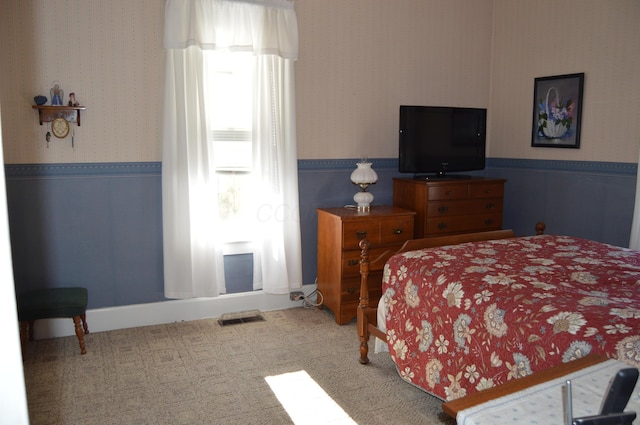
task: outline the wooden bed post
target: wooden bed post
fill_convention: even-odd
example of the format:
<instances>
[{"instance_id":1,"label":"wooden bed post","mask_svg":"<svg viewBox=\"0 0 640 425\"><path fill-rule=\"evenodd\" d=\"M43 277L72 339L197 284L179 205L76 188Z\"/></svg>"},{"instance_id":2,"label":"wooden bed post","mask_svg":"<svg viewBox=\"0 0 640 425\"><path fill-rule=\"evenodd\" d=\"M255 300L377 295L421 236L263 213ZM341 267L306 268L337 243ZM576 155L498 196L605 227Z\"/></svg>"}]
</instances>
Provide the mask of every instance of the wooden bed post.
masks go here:
<instances>
[{"instance_id":1,"label":"wooden bed post","mask_svg":"<svg viewBox=\"0 0 640 425\"><path fill-rule=\"evenodd\" d=\"M539 235L543 235L546 228L546 226L544 222L540 222L536 223L536 234Z\"/></svg>"},{"instance_id":2,"label":"wooden bed post","mask_svg":"<svg viewBox=\"0 0 640 425\"><path fill-rule=\"evenodd\" d=\"M357 321L358 333L360 341L360 364L369 364L368 353L368 343L369 339L367 313L366 312L369 307L369 293L368 284L369 264L368 251L371 245L369 241L362 239L359 244L361 251L360 267L361 283L359 303L357 311Z\"/></svg>"}]
</instances>

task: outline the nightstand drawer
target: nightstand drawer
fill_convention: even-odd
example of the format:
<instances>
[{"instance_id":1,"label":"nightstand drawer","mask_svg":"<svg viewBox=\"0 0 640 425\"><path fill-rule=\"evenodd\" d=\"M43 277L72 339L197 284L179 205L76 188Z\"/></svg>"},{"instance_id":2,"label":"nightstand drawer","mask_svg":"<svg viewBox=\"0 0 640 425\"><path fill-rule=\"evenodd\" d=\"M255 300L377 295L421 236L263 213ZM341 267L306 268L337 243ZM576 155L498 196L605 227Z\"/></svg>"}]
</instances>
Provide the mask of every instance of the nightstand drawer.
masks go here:
<instances>
[{"instance_id":1,"label":"nightstand drawer","mask_svg":"<svg viewBox=\"0 0 640 425\"><path fill-rule=\"evenodd\" d=\"M348 251L344 251L342 255L342 270L343 276L360 276L360 260L361 251L357 250L350 250ZM377 248L373 248L369 250L369 261L375 260L387 251L396 251L400 249L401 245L395 245L393 246L388 246Z\"/></svg>"},{"instance_id":2,"label":"nightstand drawer","mask_svg":"<svg viewBox=\"0 0 640 425\"><path fill-rule=\"evenodd\" d=\"M414 224L414 217L411 216L382 219L380 222L380 245L393 244L402 244L407 240L413 238Z\"/></svg>"},{"instance_id":3,"label":"nightstand drawer","mask_svg":"<svg viewBox=\"0 0 640 425\"><path fill-rule=\"evenodd\" d=\"M380 243L379 223L376 221L359 221L357 222L347 222L343 224L343 249L359 249L359 243L362 239L366 239L374 246L379 245Z\"/></svg>"},{"instance_id":4,"label":"nightstand drawer","mask_svg":"<svg viewBox=\"0 0 640 425\"><path fill-rule=\"evenodd\" d=\"M354 278L345 278L342 283L341 292L341 300L346 303L359 301L360 295L360 288L361 282L360 278ZM374 284L369 287L370 302L373 298L377 303L381 295L381 272L369 274L369 276Z\"/></svg>"}]
</instances>

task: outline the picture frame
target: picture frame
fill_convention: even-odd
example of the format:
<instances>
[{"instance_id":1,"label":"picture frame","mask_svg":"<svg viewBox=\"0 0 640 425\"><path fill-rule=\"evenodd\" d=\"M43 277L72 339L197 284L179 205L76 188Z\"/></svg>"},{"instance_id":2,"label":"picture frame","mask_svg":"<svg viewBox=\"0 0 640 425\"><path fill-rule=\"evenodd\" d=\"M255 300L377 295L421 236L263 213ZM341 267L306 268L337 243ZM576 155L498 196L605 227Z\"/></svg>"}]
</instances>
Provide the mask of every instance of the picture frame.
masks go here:
<instances>
[{"instance_id":1,"label":"picture frame","mask_svg":"<svg viewBox=\"0 0 640 425\"><path fill-rule=\"evenodd\" d=\"M534 90L532 136L531 147L573 148L578 149L580 145L580 139L584 77L584 73L562 75L534 78Z\"/></svg>"}]
</instances>

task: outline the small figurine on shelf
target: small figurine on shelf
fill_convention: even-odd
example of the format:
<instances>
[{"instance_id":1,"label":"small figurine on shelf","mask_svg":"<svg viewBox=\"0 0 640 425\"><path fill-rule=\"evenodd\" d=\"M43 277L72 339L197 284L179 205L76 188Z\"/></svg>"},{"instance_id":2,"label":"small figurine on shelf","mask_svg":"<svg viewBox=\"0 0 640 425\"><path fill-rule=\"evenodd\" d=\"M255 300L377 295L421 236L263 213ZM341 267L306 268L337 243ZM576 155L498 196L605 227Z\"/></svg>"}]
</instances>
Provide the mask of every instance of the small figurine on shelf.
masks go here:
<instances>
[{"instance_id":1,"label":"small figurine on shelf","mask_svg":"<svg viewBox=\"0 0 640 425\"><path fill-rule=\"evenodd\" d=\"M76 101L75 94L74 92L73 92L69 94L69 99L68 106L75 107L79 106L80 105L79 102Z\"/></svg>"},{"instance_id":2,"label":"small figurine on shelf","mask_svg":"<svg viewBox=\"0 0 640 425\"><path fill-rule=\"evenodd\" d=\"M60 84L57 82L53 82L53 86L50 90L51 100L51 105L56 106L62 106L63 104L63 97L64 93L62 89L60 88Z\"/></svg>"}]
</instances>

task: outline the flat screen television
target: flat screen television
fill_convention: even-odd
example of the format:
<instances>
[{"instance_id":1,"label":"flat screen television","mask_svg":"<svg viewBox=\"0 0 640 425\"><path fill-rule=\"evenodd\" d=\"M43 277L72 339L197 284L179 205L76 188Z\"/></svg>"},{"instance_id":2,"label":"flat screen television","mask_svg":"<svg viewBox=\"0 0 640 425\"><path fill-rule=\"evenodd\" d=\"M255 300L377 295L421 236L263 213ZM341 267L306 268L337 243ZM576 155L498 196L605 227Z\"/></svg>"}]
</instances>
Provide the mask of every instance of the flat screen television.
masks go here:
<instances>
[{"instance_id":1,"label":"flat screen television","mask_svg":"<svg viewBox=\"0 0 640 425\"><path fill-rule=\"evenodd\" d=\"M485 166L486 124L486 109L478 108L445 107L435 106L416 106L400 105L399 137L399 172L404 173L413 173L415 178L425 179L436 178L454 178L469 177L463 175L447 174L453 172L483 170Z\"/></svg>"}]
</instances>

